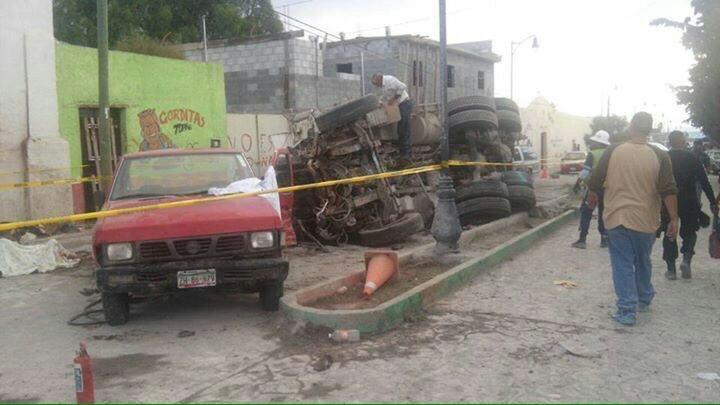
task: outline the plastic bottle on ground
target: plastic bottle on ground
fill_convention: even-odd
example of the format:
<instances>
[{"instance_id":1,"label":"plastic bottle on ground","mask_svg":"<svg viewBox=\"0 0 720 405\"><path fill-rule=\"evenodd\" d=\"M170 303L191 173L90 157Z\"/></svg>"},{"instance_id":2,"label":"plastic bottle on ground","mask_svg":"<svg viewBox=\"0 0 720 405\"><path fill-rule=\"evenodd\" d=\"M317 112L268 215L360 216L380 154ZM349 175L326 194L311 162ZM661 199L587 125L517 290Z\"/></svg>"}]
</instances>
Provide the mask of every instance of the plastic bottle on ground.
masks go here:
<instances>
[{"instance_id":1,"label":"plastic bottle on ground","mask_svg":"<svg viewBox=\"0 0 720 405\"><path fill-rule=\"evenodd\" d=\"M337 330L329 334L329 338L337 342L356 342L360 340L360 334L358 330L352 329L354 330Z\"/></svg>"}]
</instances>

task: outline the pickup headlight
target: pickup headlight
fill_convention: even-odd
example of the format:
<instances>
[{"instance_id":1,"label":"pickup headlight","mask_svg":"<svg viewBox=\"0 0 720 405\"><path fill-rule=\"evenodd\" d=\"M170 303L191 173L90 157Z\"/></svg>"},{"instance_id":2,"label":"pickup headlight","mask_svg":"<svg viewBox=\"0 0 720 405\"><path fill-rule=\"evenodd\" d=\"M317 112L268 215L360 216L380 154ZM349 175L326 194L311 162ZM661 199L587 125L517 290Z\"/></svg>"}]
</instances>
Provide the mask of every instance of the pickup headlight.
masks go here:
<instances>
[{"instance_id":1,"label":"pickup headlight","mask_svg":"<svg viewBox=\"0 0 720 405\"><path fill-rule=\"evenodd\" d=\"M274 246L274 236L273 232L267 231L262 232L256 232L251 234L251 245L253 249L259 249L270 248Z\"/></svg>"},{"instance_id":2,"label":"pickup headlight","mask_svg":"<svg viewBox=\"0 0 720 405\"><path fill-rule=\"evenodd\" d=\"M120 261L127 260L131 259L133 255L132 246L130 243L117 243L115 244L109 244L106 249L107 257L110 261Z\"/></svg>"}]
</instances>

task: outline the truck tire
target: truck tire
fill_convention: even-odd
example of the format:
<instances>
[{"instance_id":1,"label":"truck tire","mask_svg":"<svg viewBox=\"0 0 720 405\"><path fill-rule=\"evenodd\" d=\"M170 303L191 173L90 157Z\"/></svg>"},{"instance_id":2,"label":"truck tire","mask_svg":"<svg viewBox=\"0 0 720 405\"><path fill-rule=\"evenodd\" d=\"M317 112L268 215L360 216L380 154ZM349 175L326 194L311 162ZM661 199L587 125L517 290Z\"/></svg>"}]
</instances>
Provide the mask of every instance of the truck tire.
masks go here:
<instances>
[{"instance_id":1,"label":"truck tire","mask_svg":"<svg viewBox=\"0 0 720 405\"><path fill-rule=\"evenodd\" d=\"M102 293L101 297L104 315L107 323L112 326L116 326L126 324L129 318L129 294L125 293Z\"/></svg>"},{"instance_id":2,"label":"truck tire","mask_svg":"<svg viewBox=\"0 0 720 405\"><path fill-rule=\"evenodd\" d=\"M512 111L519 114L519 109L517 104L512 100L508 98L495 98L496 111L504 110L507 111Z\"/></svg>"},{"instance_id":3,"label":"truck tire","mask_svg":"<svg viewBox=\"0 0 720 405\"><path fill-rule=\"evenodd\" d=\"M455 200L457 203L480 197L495 197L508 198L508 188L503 182L495 180L482 180L457 188Z\"/></svg>"},{"instance_id":4,"label":"truck tire","mask_svg":"<svg viewBox=\"0 0 720 405\"><path fill-rule=\"evenodd\" d=\"M376 247L380 247L387 246L404 241L412 235L424 229L424 224L422 216L418 213L414 212L406 213L403 218L393 223L374 229L363 229L358 232L358 240L361 246Z\"/></svg>"},{"instance_id":5,"label":"truck tire","mask_svg":"<svg viewBox=\"0 0 720 405\"><path fill-rule=\"evenodd\" d=\"M284 291L284 282L280 281L274 281L262 287L259 293L260 304L263 311L279 311L279 303L280 299L283 295Z\"/></svg>"},{"instance_id":6,"label":"truck tire","mask_svg":"<svg viewBox=\"0 0 720 405\"><path fill-rule=\"evenodd\" d=\"M506 132L513 133L522 131L522 127L521 120L519 114L513 111L504 110L500 110L496 112L498 120L499 129Z\"/></svg>"},{"instance_id":7,"label":"truck tire","mask_svg":"<svg viewBox=\"0 0 720 405\"><path fill-rule=\"evenodd\" d=\"M448 122L451 131L462 131L472 129L497 129L498 125L497 117L494 111L476 110L469 110L457 113L449 117Z\"/></svg>"},{"instance_id":8,"label":"truck tire","mask_svg":"<svg viewBox=\"0 0 720 405\"><path fill-rule=\"evenodd\" d=\"M533 184L531 180L526 173L519 171L507 171L502 173L502 181L508 186L525 186L533 188Z\"/></svg>"},{"instance_id":9,"label":"truck tire","mask_svg":"<svg viewBox=\"0 0 720 405\"><path fill-rule=\"evenodd\" d=\"M507 187L509 192L509 199L513 212L527 211L533 208L536 204L536 196L533 188L521 185L512 185Z\"/></svg>"},{"instance_id":10,"label":"truck tire","mask_svg":"<svg viewBox=\"0 0 720 405\"><path fill-rule=\"evenodd\" d=\"M477 95L473 96L469 96L457 98L452 100L447 103L448 116L461 112L471 110L482 110L495 112L495 103L493 98L481 95Z\"/></svg>"},{"instance_id":11,"label":"truck tire","mask_svg":"<svg viewBox=\"0 0 720 405\"><path fill-rule=\"evenodd\" d=\"M471 223L484 222L509 216L512 212L512 208L508 199L500 197L480 197L461 202L456 205L460 219L461 225L466 225Z\"/></svg>"},{"instance_id":12,"label":"truck tire","mask_svg":"<svg viewBox=\"0 0 720 405\"><path fill-rule=\"evenodd\" d=\"M329 131L343 125L348 124L363 117L368 113L378 108L379 101L376 95L368 95L367 96L347 102L319 115L315 120L317 126L320 132L324 132Z\"/></svg>"}]
</instances>

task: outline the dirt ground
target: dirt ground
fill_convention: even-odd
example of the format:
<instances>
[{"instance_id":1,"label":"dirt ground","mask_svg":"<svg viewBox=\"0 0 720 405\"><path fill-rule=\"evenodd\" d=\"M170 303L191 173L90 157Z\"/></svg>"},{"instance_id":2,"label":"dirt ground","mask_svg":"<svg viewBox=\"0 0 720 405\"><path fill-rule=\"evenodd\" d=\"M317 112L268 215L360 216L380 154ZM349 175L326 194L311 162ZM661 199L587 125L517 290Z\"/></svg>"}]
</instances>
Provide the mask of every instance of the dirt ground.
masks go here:
<instances>
[{"instance_id":1,"label":"dirt ground","mask_svg":"<svg viewBox=\"0 0 720 405\"><path fill-rule=\"evenodd\" d=\"M280 314L260 311L255 295L221 296L197 292L134 306L131 322L124 326L69 327L65 322L95 297L85 297L79 292L93 285L90 265L46 274L0 279L0 401L74 402L71 362L79 341L86 341L94 363L97 401L133 402L404 401L603 402L720 402L720 381L701 380L697 373L720 373L720 262L707 257L707 230L700 233L693 280L665 281L659 243L654 252L654 281L658 294L650 312L641 314L635 328L618 327L608 318L615 304L607 251L600 248L598 235L592 232L586 252L568 247L577 236L577 223L571 223L512 260L483 272L471 284L435 304L428 312L383 335L365 336L356 344L336 344L328 340L328 331L289 321ZM362 248L344 246L316 256L310 246L287 251L296 270L287 284L292 290L362 267ZM563 279L575 282L575 289L554 285ZM539 192L552 199L555 193L541 184ZM555 190L566 190L568 180L560 179ZM421 235L408 245L431 239L429 235Z\"/></svg>"}]
</instances>

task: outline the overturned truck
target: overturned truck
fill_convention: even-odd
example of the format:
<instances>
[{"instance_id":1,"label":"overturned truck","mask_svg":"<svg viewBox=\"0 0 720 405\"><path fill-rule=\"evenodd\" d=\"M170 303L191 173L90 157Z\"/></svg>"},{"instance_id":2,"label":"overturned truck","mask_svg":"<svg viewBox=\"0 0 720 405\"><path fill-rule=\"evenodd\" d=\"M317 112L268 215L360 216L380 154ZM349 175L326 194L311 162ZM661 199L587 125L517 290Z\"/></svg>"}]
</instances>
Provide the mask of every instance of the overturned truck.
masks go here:
<instances>
[{"instance_id":1,"label":"overturned truck","mask_svg":"<svg viewBox=\"0 0 720 405\"><path fill-rule=\"evenodd\" d=\"M479 96L460 97L447 103L451 160L473 163L451 167L450 173L456 190L456 202L461 224L466 225L483 223L510 215L514 211L528 210L534 206L535 198L531 176L520 168L513 167L513 148L520 135L522 127L517 106L512 100ZM366 246L386 246L401 242L416 233L431 226L437 199L435 193L439 180L439 172L424 173L330 187L310 189L296 192L292 202L293 224L297 233L330 244L354 243ZM400 117L398 107L381 104L376 96L369 95L341 105L321 114L305 113L291 118L291 126L298 138L293 147L278 151L275 161L280 186L307 184L387 172L399 168L399 147L396 127ZM412 167L439 163L438 147L442 130L438 105L415 105L411 119Z\"/></svg>"}]
</instances>

